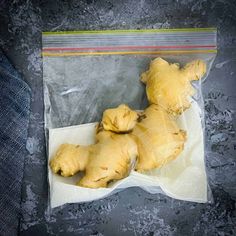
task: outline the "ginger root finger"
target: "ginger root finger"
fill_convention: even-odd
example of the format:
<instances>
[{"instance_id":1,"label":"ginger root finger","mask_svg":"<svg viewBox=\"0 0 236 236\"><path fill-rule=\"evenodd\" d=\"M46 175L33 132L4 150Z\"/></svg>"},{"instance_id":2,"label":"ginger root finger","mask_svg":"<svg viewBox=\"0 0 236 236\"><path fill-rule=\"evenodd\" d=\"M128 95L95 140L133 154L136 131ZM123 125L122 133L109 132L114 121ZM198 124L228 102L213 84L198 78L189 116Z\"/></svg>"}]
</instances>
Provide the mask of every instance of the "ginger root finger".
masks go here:
<instances>
[{"instance_id":1,"label":"ginger root finger","mask_svg":"<svg viewBox=\"0 0 236 236\"><path fill-rule=\"evenodd\" d=\"M128 175L130 170L130 166L133 160L135 160L137 155L137 148L136 144L132 138L127 134L116 134L109 131L101 131L97 136L98 142L92 146L90 155L88 163L86 167L84 176L78 183L79 186L91 188L107 187L107 185L110 181L122 179Z\"/></svg>"},{"instance_id":2,"label":"ginger root finger","mask_svg":"<svg viewBox=\"0 0 236 236\"><path fill-rule=\"evenodd\" d=\"M191 80L197 80L202 78L206 72L206 64L201 60L196 60L189 63L184 67L180 68L179 64L173 64L169 63L161 58L157 58L151 62L151 63L148 71L144 72L141 76L141 81L146 84L146 91L149 103L152 104L156 104L162 107L172 114L177 115L181 114L185 110L190 107L189 97L193 95L195 91L194 90L191 84Z\"/></svg>"},{"instance_id":3,"label":"ginger root finger","mask_svg":"<svg viewBox=\"0 0 236 236\"><path fill-rule=\"evenodd\" d=\"M108 131L112 131L118 133L122 133L131 131L136 124L138 117L138 113L130 109L127 105L123 104L122 104L117 107L118 108L109 109L105 110L103 114L102 121L103 128Z\"/></svg>"},{"instance_id":4,"label":"ginger root finger","mask_svg":"<svg viewBox=\"0 0 236 236\"><path fill-rule=\"evenodd\" d=\"M202 78L206 72L206 63L201 60L194 60L194 61L187 63L182 70L183 70L186 75L186 77L189 81L198 80Z\"/></svg>"},{"instance_id":5,"label":"ginger root finger","mask_svg":"<svg viewBox=\"0 0 236 236\"><path fill-rule=\"evenodd\" d=\"M182 151L184 147L184 143L186 139L186 134L184 131L180 130L172 116L169 114L161 107L153 104L148 107L144 112L144 117L141 122L137 124L133 130L132 135L133 135L138 147L138 158L136 166L136 170L140 172L150 170L154 168L158 168L169 162L177 157Z\"/></svg>"},{"instance_id":6,"label":"ginger root finger","mask_svg":"<svg viewBox=\"0 0 236 236\"><path fill-rule=\"evenodd\" d=\"M87 164L89 155L89 146L78 146L71 144L62 144L57 151L55 155L50 162L50 166L53 172L57 174L59 174L65 177L71 176L75 174L79 171L84 171Z\"/></svg>"}]
</instances>

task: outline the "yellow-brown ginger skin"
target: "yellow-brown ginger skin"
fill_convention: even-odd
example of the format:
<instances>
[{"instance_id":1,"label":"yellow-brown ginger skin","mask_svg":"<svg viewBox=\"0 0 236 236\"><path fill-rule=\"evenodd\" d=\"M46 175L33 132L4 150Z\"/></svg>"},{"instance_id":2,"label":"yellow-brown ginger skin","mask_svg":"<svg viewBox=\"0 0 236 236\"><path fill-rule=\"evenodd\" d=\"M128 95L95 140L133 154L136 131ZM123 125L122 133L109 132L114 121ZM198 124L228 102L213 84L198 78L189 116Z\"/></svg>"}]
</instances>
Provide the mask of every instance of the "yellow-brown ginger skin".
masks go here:
<instances>
[{"instance_id":1,"label":"yellow-brown ginger skin","mask_svg":"<svg viewBox=\"0 0 236 236\"><path fill-rule=\"evenodd\" d=\"M97 136L97 143L91 147L91 153L89 157L89 161L86 167L85 176L80 180L78 184L79 186L93 188L106 187L109 182L113 180L117 180L121 179L125 177L129 174L130 168L131 163L136 159L137 155L137 146L133 139L127 134L116 134L109 131L101 131Z\"/></svg>"},{"instance_id":2,"label":"yellow-brown ginger skin","mask_svg":"<svg viewBox=\"0 0 236 236\"><path fill-rule=\"evenodd\" d=\"M138 117L138 113L130 109L127 105L123 104L122 104L117 107L118 108L109 109L105 110L103 114L102 121L103 128L106 130L115 132L119 133L128 132L132 130L136 124Z\"/></svg>"},{"instance_id":3,"label":"yellow-brown ginger skin","mask_svg":"<svg viewBox=\"0 0 236 236\"><path fill-rule=\"evenodd\" d=\"M79 171L84 171L88 161L89 151L89 147L78 146L71 144L62 144L57 151L55 155L50 162L50 166L52 170L54 173L58 173L66 178L75 174Z\"/></svg>"},{"instance_id":4,"label":"yellow-brown ginger skin","mask_svg":"<svg viewBox=\"0 0 236 236\"><path fill-rule=\"evenodd\" d=\"M141 77L141 81L146 84L146 91L149 103L152 104L156 104L162 107L170 113L175 115L179 115L185 110L190 107L189 97L193 95L195 91L194 90L191 84L191 81L198 80L202 78L206 72L206 64L201 60L196 60L191 62L187 64L181 69L178 63L171 64L161 58L157 58L151 62L149 70L143 73Z\"/></svg>"},{"instance_id":5,"label":"yellow-brown ginger skin","mask_svg":"<svg viewBox=\"0 0 236 236\"><path fill-rule=\"evenodd\" d=\"M186 134L184 131L180 130L172 116L166 112L163 108L153 104L148 107L144 112L145 117L141 122L137 124L133 130L132 134L135 138L136 142L138 146L138 151L139 155L137 161L136 170L140 172L151 170L151 169L160 167L174 159L181 153L184 147L184 143L186 139Z\"/></svg>"}]
</instances>

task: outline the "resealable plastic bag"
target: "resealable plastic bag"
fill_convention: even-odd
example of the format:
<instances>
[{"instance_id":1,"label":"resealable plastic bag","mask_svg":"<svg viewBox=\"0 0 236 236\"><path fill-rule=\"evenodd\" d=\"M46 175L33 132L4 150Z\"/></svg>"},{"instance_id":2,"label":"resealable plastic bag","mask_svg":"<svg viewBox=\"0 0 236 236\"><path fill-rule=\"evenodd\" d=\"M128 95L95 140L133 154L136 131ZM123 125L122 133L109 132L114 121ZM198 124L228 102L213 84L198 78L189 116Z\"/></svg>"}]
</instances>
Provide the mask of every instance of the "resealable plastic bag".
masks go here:
<instances>
[{"instance_id":1,"label":"resealable plastic bag","mask_svg":"<svg viewBox=\"0 0 236 236\"><path fill-rule=\"evenodd\" d=\"M176 119L181 129L186 130L188 137L183 152L173 161L161 168L142 173L131 170L130 175L124 179L110 183L108 188L91 189L76 186L75 184L81 176L80 174L67 178L55 175L48 166L51 208L67 203L91 201L102 198L129 187L137 186L151 193L162 193L177 199L198 202L206 202L211 200L210 190L208 186L204 157L204 104L201 90L216 55L216 28L202 28L200 29L179 29L145 30L92 31L52 32L43 32L43 69L45 116L45 125L48 153L48 159L52 158L61 143L69 143L83 145L93 144L95 140L95 126L101 119L102 114L105 109L115 107L122 103L128 104L133 110L144 110L148 104L144 85L140 81L140 74L147 70L151 61L157 57L161 57L171 63L178 62L181 66L195 59L204 60L207 65L207 73L201 80L193 83L197 91L191 101L191 107Z\"/></svg>"}]
</instances>

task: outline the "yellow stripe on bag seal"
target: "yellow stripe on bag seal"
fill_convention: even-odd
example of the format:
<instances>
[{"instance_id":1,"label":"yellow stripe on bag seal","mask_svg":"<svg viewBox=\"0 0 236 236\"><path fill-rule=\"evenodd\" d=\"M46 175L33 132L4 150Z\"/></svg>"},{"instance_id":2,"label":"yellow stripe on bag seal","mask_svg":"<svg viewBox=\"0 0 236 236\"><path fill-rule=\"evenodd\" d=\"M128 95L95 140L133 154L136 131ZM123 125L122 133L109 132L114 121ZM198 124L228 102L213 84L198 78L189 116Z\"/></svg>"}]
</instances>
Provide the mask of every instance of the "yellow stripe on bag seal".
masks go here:
<instances>
[{"instance_id":1,"label":"yellow stripe on bag seal","mask_svg":"<svg viewBox=\"0 0 236 236\"><path fill-rule=\"evenodd\" d=\"M216 50L201 50L183 51L182 50L180 51L139 51L131 51L109 52L70 52L60 53L44 52L41 54L45 57L58 57L77 56L83 56L88 55L86 56L91 56L98 55L96 56L103 55L137 55L144 54L148 55L155 54L185 54L204 53L215 53L218 51Z\"/></svg>"}]
</instances>

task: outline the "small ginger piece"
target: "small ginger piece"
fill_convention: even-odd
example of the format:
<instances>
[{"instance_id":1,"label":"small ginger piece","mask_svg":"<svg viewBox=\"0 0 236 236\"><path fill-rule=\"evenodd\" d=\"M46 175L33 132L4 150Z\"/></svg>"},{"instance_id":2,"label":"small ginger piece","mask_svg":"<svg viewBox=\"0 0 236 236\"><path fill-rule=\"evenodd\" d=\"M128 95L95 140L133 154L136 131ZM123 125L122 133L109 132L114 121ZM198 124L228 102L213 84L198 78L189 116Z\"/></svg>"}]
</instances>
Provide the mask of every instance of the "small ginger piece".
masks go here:
<instances>
[{"instance_id":1,"label":"small ginger piece","mask_svg":"<svg viewBox=\"0 0 236 236\"><path fill-rule=\"evenodd\" d=\"M50 166L53 172L61 175L65 177L67 177L71 176L75 174L79 171L84 171L88 161L89 153L89 145L88 147L84 146L78 146L71 144L62 144L57 151L55 155L50 162Z\"/></svg>"},{"instance_id":2,"label":"small ginger piece","mask_svg":"<svg viewBox=\"0 0 236 236\"><path fill-rule=\"evenodd\" d=\"M127 105L123 104L122 104L117 107L118 108L109 109L105 110L103 114L102 121L103 128L106 130L111 131L118 133L122 133L131 131L136 124L138 117L138 113L130 109Z\"/></svg>"},{"instance_id":3,"label":"small ginger piece","mask_svg":"<svg viewBox=\"0 0 236 236\"><path fill-rule=\"evenodd\" d=\"M153 104L148 107L144 112L144 117L141 122L137 124L133 130L132 134L138 146L138 152L139 154L136 166L136 170L140 172L150 170L154 168L158 168L169 162L177 157L182 151L184 147L184 143L186 139L186 134L184 131L180 130L172 116L165 111L162 107Z\"/></svg>"},{"instance_id":4,"label":"small ginger piece","mask_svg":"<svg viewBox=\"0 0 236 236\"><path fill-rule=\"evenodd\" d=\"M141 81L146 84L146 91L149 103L152 104L156 104L162 107L172 114L177 115L181 114L184 110L190 107L189 97L193 95L195 91L191 85L191 81L198 80L202 78L206 72L206 64L201 60L195 60L191 62L186 64L184 68L180 68L179 64L173 64L169 63L161 58L157 58L151 62L149 70L145 72L141 75Z\"/></svg>"},{"instance_id":5,"label":"small ginger piece","mask_svg":"<svg viewBox=\"0 0 236 236\"><path fill-rule=\"evenodd\" d=\"M136 159L137 153L137 146L133 139L127 134L119 134L113 133L109 131L102 131L97 134L97 143L92 146L88 164L87 165L85 171L85 176L79 181L78 185L80 186L92 188L106 187L109 182L113 180L117 180L121 179L125 177L129 174L131 163Z\"/></svg>"}]
</instances>

